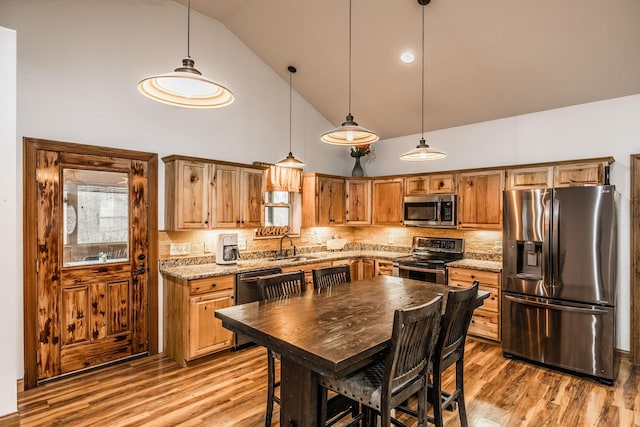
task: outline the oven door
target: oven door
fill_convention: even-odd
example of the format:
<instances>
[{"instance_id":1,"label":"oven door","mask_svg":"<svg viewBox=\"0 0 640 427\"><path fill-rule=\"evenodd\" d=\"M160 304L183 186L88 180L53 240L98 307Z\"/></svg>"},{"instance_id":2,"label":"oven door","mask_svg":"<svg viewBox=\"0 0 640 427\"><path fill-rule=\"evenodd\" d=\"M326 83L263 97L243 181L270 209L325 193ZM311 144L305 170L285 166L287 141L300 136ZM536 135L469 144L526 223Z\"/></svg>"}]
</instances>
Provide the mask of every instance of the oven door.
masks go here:
<instances>
[{"instance_id":1,"label":"oven door","mask_svg":"<svg viewBox=\"0 0 640 427\"><path fill-rule=\"evenodd\" d=\"M429 269L421 267L417 267L406 265L394 266L394 274L400 277L418 280L439 284L446 285L446 269Z\"/></svg>"},{"instance_id":2,"label":"oven door","mask_svg":"<svg viewBox=\"0 0 640 427\"><path fill-rule=\"evenodd\" d=\"M422 197L404 197L404 224L411 226L437 226L439 223L439 197L420 196Z\"/></svg>"}]
</instances>

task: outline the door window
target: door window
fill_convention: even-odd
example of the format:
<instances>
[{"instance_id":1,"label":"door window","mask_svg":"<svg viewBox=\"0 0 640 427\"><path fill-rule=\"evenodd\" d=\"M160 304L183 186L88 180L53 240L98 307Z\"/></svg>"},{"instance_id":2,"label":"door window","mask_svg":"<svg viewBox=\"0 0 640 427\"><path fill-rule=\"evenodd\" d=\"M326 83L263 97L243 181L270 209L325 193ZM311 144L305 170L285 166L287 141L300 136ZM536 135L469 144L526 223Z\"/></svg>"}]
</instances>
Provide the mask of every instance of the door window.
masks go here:
<instances>
[{"instance_id":1,"label":"door window","mask_svg":"<svg viewBox=\"0 0 640 427\"><path fill-rule=\"evenodd\" d=\"M70 266L104 262L116 262L128 260L129 244L129 210L128 173L64 168L63 173L63 233L64 239L63 266Z\"/></svg>"}]
</instances>

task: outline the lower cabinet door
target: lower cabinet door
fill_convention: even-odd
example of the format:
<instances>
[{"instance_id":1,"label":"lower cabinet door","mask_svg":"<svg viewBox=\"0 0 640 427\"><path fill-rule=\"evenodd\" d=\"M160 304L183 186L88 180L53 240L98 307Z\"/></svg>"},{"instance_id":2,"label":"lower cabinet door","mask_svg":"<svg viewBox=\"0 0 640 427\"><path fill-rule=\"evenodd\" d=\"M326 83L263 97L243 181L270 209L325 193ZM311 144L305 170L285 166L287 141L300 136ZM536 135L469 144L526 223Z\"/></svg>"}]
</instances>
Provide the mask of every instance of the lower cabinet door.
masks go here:
<instances>
[{"instance_id":1,"label":"lower cabinet door","mask_svg":"<svg viewBox=\"0 0 640 427\"><path fill-rule=\"evenodd\" d=\"M224 308L233 305L233 291L227 292L218 292L195 296L190 298L189 317L189 339L188 358L192 359L212 352L231 347L233 343L233 333L222 326L222 322L218 319L214 317L215 310Z\"/></svg>"}]
</instances>

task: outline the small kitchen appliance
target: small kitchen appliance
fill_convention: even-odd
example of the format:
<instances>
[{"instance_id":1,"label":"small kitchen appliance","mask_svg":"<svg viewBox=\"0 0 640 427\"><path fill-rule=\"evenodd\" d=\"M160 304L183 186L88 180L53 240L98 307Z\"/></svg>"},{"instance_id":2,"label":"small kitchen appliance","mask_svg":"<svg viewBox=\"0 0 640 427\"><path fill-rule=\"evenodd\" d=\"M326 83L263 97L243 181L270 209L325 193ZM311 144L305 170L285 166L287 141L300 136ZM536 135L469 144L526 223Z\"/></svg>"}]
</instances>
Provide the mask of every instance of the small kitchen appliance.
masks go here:
<instances>
[{"instance_id":1,"label":"small kitchen appliance","mask_svg":"<svg viewBox=\"0 0 640 427\"><path fill-rule=\"evenodd\" d=\"M395 276L431 282L439 284L447 284L446 269L445 263L464 258L464 240L457 238L438 238L414 236L412 246L412 255L394 259L393 262L393 275Z\"/></svg>"},{"instance_id":2,"label":"small kitchen appliance","mask_svg":"<svg viewBox=\"0 0 640 427\"><path fill-rule=\"evenodd\" d=\"M239 257L238 246L238 237L237 233L231 233L227 234L219 234L217 239L216 252L216 264L233 264L237 263Z\"/></svg>"},{"instance_id":3,"label":"small kitchen appliance","mask_svg":"<svg viewBox=\"0 0 640 427\"><path fill-rule=\"evenodd\" d=\"M404 225L409 226L438 228L456 228L456 212L457 196L454 194L434 194L436 195L413 196L405 196L403 202L404 220Z\"/></svg>"}]
</instances>

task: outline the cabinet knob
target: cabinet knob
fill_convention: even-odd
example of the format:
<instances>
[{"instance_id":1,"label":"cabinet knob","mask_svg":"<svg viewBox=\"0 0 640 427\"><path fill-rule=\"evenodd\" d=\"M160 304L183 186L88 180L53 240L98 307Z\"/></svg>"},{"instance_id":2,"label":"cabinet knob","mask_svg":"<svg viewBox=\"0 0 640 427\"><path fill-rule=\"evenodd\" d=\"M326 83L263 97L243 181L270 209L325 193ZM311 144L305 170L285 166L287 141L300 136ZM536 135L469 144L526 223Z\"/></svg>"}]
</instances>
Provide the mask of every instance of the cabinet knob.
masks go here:
<instances>
[{"instance_id":1,"label":"cabinet knob","mask_svg":"<svg viewBox=\"0 0 640 427\"><path fill-rule=\"evenodd\" d=\"M215 288L217 285L218 284L215 283L211 284L211 288Z\"/></svg>"}]
</instances>

